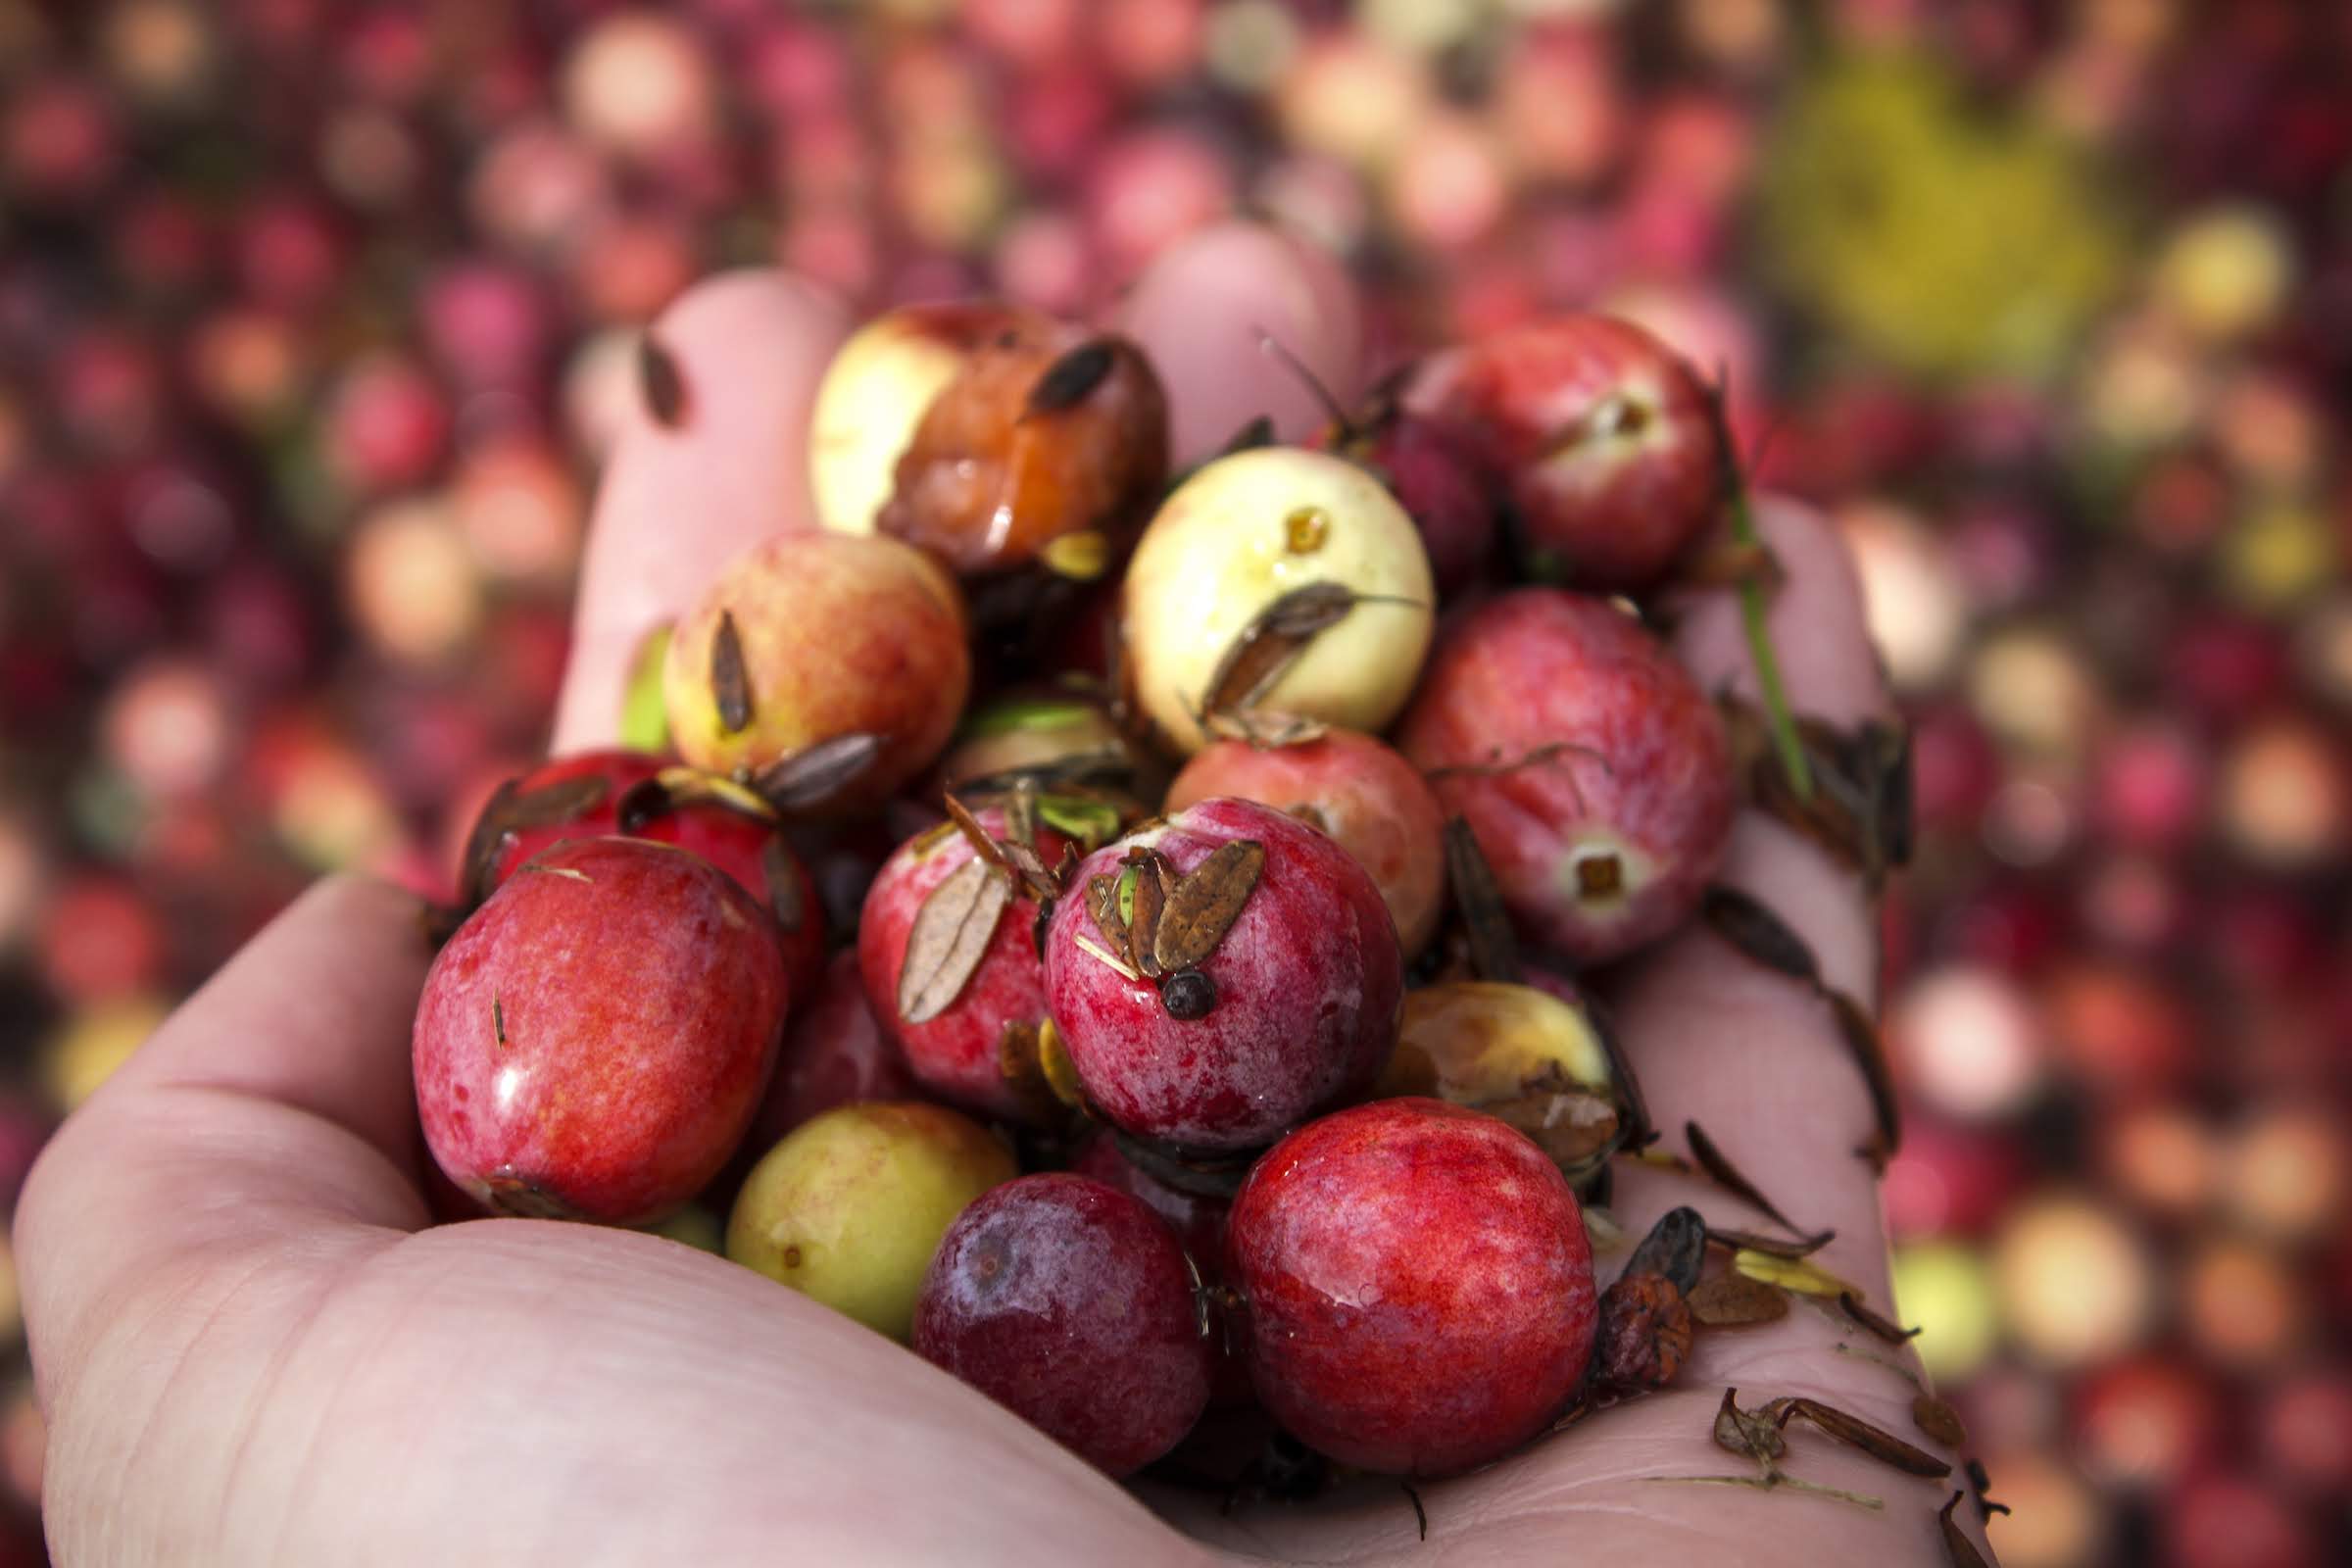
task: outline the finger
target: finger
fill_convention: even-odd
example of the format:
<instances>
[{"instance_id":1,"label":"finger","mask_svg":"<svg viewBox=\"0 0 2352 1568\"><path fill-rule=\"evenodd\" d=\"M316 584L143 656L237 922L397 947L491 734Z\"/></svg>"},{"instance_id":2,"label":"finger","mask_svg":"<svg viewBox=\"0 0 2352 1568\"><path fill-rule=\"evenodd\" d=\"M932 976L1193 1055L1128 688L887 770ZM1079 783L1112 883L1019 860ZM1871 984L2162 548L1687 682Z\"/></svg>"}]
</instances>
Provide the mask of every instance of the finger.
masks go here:
<instances>
[{"instance_id":1,"label":"finger","mask_svg":"<svg viewBox=\"0 0 2352 1568\"><path fill-rule=\"evenodd\" d=\"M428 959L416 899L373 881L339 877L318 884L266 929L188 1002L52 1140L27 1181L17 1213L16 1239L30 1336L45 1381L119 1290L172 1271L178 1259L255 1245L311 1244L324 1233L369 1227L417 1228L426 1218L414 1182L415 1120L408 1031Z\"/></svg>"},{"instance_id":2,"label":"finger","mask_svg":"<svg viewBox=\"0 0 2352 1568\"><path fill-rule=\"evenodd\" d=\"M550 750L560 754L612 742L628 675L646 636L691 608L727 560L767 537L816 526L805 461L807 433L816 383L848 325L838 307L814 287L776 270L718 274L687 291L648 329L648 339L674 372L675 401L665 399L666 419L639 398L600 483L574 621L573 645Z\"/></svg>"},{"instance_id":3,"label":"finger","mask_svg":"<svg viewBox=\"0 0 2352 1568\"><path fill-rule=\"evenodd\" d=\"M1360 380L1361 328L1359 303L1346 274L1326 253L1261 226L1239 221L1222 223L1194 234L1155 260L1117 310L1120 328L1142 343L1169 391L1173 461L1180 468L1214 454L1246 423L1261 414L1270 416L1282 440L1300 441L1331 419L1324 393L1344 406L1353 402ZM1261 346L1261 333L1295 356L1323 390Z\"/></svg>"}]
</instances>

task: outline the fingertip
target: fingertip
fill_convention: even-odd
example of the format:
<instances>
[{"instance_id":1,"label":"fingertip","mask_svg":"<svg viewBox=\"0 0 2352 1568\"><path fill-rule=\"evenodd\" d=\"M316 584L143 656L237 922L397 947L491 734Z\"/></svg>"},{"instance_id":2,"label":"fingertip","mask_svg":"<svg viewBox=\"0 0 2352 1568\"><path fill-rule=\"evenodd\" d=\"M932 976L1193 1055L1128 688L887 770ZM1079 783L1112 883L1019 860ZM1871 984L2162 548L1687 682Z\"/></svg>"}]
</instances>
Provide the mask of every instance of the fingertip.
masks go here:
<instances>
[{"instance_id":1,"label":"fingertip","mask_svg":"<svg viewBox=\"0 0 2352 1568\"><path fill-rule=\"evenodd\" d=\"M1792 707L1800 713L1843 725L1888 712L1889 699L1879 657L1868 632L1858 574L1840 534L1818 511L1782 498L1760 498L1755 510L1757 527L1783 577L1770 594L1766 628ZM1675 635L1677 650L1707 690L1759 700L1760 685L1737 592L1725 588L1690 598Z\"/></svg>"},{"instance_id":2,"label":"fingertip","mask_svg":"<svg viewBox=\"0 0 2352 1568\"><path fill-rule=\"evenodd\" d=\"M1173 461L1181 467L1213 454L1249 419L1267 414L1283 440L1302 440L1330 419L1323 397L1293 368L1261 347L1261 333L1287 350L1344 406L1352 402L1360 387L1361 311L1352 283L1335 259L1316 247L1262 225L1235 220L1200 229L1156 259L1118 308L1118 325L1144 345L1169 390Z\"/></svg>"},{"instance_id":3,"label":"fingertip","mask_svg":"<svg viewBox=\"0 0 2352 1568\"><path fill-rule=\"evenodd\" d=\"M646 331L665 382L657 406L642 387L600 483L574 620L574 641L552 743L557 753L612 743L629 670L646 636L689 608L726 561L764 538L816 526L804 458L815 386L848 328L847 316L827 292L786 271L759 268L715 274L686 291Z\"/></svg>"}]
</instances>

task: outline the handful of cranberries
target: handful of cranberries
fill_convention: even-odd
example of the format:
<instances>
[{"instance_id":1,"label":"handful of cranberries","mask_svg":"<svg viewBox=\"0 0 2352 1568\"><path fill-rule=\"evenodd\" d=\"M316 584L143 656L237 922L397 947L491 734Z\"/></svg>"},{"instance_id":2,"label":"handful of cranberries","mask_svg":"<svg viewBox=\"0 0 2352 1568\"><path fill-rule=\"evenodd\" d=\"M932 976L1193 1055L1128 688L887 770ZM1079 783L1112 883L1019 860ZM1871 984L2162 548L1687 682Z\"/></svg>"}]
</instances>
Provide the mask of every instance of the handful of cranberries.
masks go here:
<instances>
[{"instance_id":1,"label":"handful of cranberries","mask_svg":"<svg viewBox=\"0 0 2352 1568\"><path fill-rule=\"evenodd\" d=\"M1566 316L1440 356L1308 448L1244 447L1169 482L1165 400L1137 346L1003 307L902 309L852 338L818 395L811 456L824 531L776 539L741 559L674 628L660 672L674 759L614 752L559 760L502 789L472 834L455 919L415 1019L415 1085L427 1145L464 1204L493 1214L653 1226L698 1204L733 1258L902 1341L1115 1476L1168 1455L1211 1404L1254 1403L1297 1443L1346 1466L1416 1477L1463 1471L1528 1444L1612 1374L1580 1195L1649 1136L1638 1096L1575 986L1524 984L1523 946L1562 971L1620 958L1692 919L1719 864L1741 787L1732 730L1636 608L1704 548L1740 493L1711 390L1654 338L1604 317ZM1055 659L1083 623L1111 627L1110 672Z\"/></svg>"}]
</instances>

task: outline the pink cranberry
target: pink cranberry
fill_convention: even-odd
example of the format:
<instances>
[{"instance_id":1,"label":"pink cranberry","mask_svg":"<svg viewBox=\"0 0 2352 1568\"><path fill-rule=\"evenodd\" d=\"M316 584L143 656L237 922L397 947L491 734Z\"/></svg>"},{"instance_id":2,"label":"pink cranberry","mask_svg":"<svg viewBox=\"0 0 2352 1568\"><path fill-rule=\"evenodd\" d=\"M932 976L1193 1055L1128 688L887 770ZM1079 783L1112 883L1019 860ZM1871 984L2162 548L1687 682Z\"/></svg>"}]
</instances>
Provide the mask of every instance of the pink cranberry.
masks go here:
<instances>
[{"instance_id":1,"label":"pink cranberry","mask_svg":"<svg viewBox=\"0 0 2352 1568\"><path fill-rule=\"evenodd\" d=\"M1215 741L1196 755L1170 785L1164 808L1173 813L1208 797L1233 797L1280 808L1331 836L1371 874L1390 909L1406 955L1418 953L1434 934L1442 914L1445 880L1444 815L1419 772L1380 740L1352 731L1333 729L1311 743L1267 748L1236 740Z\"/></svg>"},{"instance_id":2,"label":"pink cranberry","mask_svg":"<svg viewBox=\"0 0 2352 1568\"><path fill-rule=\"evenodd\" d=\"M1113 1477L1126 1475L1167 1452L1189 1432L1207 1403L1212 1357L1184 1252L1165 1224L1138 1199L1080 1175L1052 1173L1024 1177L995 1188L968 1206L944 1237L916 1303L912 1343L915 1351L987 1395Z\"/></svg>"},{"instance_id":3,"label":"pink cranberry","mask_svg":"<svg viewBox=\"0 0 2352 1568\"><path fill-rule=\"evenodd\" d=\"M1249 1150L1369 1087L1395 1045L1401 1004L1402 964L1395 927L1375 882L1336 842L1284 813L1247 801L1212 799L1107 846L1084 861L1053 917L1045 956L1050 1006L1085 1091L1104 1116L1131 1133L1200 1152ZM1172 900L1187 898L1181 883L1231 845L1255 846L1263 860L1231 918L1205 955L1175 965L1133 962L1097 915L1098 889L1115 890L1131 869L1127 857L1161 857L1156 873ZM1226 854L1206 875L1247 862L1247 848ZM1147 952L1183 950L1144 940Z\"/></svg>"},{"instance_id":4,"label":"pink cranberry","mask_svg":"<svg viewBox=\"0 0 2352 1568\"><path fill-rule=\"evenodd\" d=\"M897 1044L881 1026L867 1001L856 951L846 948L833 956L806 1004L796 998L773 1079L745 1144L762 1154L776 1140L820 1112L851 1102L910 1100L918 1097L917 1085Z\"/></svg>"},{"instance_id":5,"label":"pink cranberry","mask_svg":"<svg viewBox=\"0 0 2352 1568\"><path fill-rule=\"evenodd\" d=\"M1710 389L1685 361L1643 328L1604 316L1569 313L1499 330L1427 363L1409 396L1411 405L1476 436L1486 464L1513 502L1529 561L1578 587L1637 592L1655 584L1718 516L1725 486L1724 454Z\"/></svg>"},{"instance_id":6,"label":"pink cranberry","mask_svg":"<svg viewBox=\"0 0 2352 1568\"><path fill-rule=\"evenodd\" d=\"M1339 1112L1298 1130L1259 1159L1237 1198L1228 1230L1229 1255L1249 1311L1248 1345L1253 1383L1265 1406L1301 1442L1343 1463L1393 1474L1445 1475L1497 1458L1541 1432L1561 1410L1582 1377L1595 1340L1597 1308L1590 1250L1579 1207L1559 1170L1522 1134L1490 1116L1429 1099L1383 1101Z\"/></svg>"},{"instance_id":7,"label":"pink cranberry","mask_svg":"<svg viewBox=\"0 0 2352 1568\"><path fill-rule=\"evenodd\" d=\"M450 938L427 975L414 1030L414 1067L420 1121L436 1163L472 1198L510 1213L637 1224L659 1218L693 1197L734 1152L766 1085L786 1012L784 967L773 919L734 880L696 856L643 841L603 837L560 844L523 866Z\"/></svg>"},{"instance_id":8,"label":"pink cranberry","mask_svg":"<svg viewBox=\"0 0 2352 1568\"><path fill-rule=\"evenodd\" d=\"M976 858L977 850L960 833L949 828L921 834L905 844L886 861L867 893L858 928L858 956L868 1004L884 1029L897 1040L916 1080L928 1091L986 1115L1026 1122L1038 1118L1037 1084L1006 1071L1008 1054L1017 1063L1019 1044L1007 1041L1008 1032L1035 1031L1048 1017L1044 972L1036 945L1037 906L1017 890L998 913L984 952L945 1007L911 1023L900 1009L902 979L915 921L935 890ZM1036 833L1036 851L1049 868L1058 862L1068 840L1041 824ZM1004 838L1009 830L1003 808L989 806L974 814L991 837Z\"/></svg>"},{"instance_id":9,"label":"pink cranberry","mask_svg":"<svg viewBox=\"0 0 2352 1568\"><path fill-rule=\"evenodd\" d=\"M729 874L773 913L794 996L815 987L828 948L819 891L778 830L754 816L713 800L678 799L651 780L670 764L648 754L609 749L554 760L514 780L506 810L513 813L518 801L530 821L506 830L488 861L485 885L468 891L481 896L503 884L519 866L562 840L622 834L686 849ZM531 802L567 796L566 808L553 817L527 810Z\"/></svg>"},{"instance_id":10,"label":"pink cranberry","mask_svg":"<svg viewBox=\"0 0 2352 1568\"><path fill-rule=\"evenodd\" d=\"M1478 582L1494 553L1498 510L1495 493L1469 435L1441 420L1391 406L1362 427L1334 426L1321 433L1311 445L1336 452L1375 471L1419 529L1439 594L1449 598Z\"/></svg>"},{"instance_id":11,"label":"pink cranberry","mask_svg":"<svg viewBox=\"0 0 2352 1568\"><path fill-rule=\"evenodd\" d=\"M1605 962L1664 934L1685 920L1722 860L1737 802L1727 736L1713 705L1668 650L1637 621L1603 601L1558 590L1531 588L1474 607L1445 629L1398 733L1398 749L1428 776L1443 807L1467 818L1515 917L1544 943L1583 962Z\"/></svg>"}]
</instances>

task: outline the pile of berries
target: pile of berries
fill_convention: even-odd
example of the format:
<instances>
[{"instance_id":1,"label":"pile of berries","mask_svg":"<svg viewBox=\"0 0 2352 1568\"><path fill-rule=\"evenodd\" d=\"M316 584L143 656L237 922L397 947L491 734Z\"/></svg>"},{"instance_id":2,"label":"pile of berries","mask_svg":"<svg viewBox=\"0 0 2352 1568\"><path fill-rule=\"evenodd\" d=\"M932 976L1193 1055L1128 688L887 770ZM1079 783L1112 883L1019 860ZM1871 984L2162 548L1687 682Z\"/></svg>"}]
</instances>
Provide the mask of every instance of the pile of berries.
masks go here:
<instances>
[{"instance_id":1,"label":"pile of berries","mask_svg":"<svg viewBox=\"0 0 2352 1568\"><path fill-rule=\"evenodd\" d=\"M1343 1465L1411 1477L1460 1472L1529 1443L1592 1390L1663 1383L1688 1348L1700 1236L1678 1210L1604 1298L1581 1202L1606 1187L1610 1158L1656 1136L1577 969L1617 959L1700 916L1741 798L1780 735L1853 774L1838 798L1888 804L1901 769L1779 713L1724 712L1642 617L1670 582L1763 581L1716 391L1644 331L1601 316L1554 318L1430 359L1304 449L1269 445L1261 423L1173 481L1162 389L1136 346L1006 307L904 308L854 336L821 384L810 447L823 531L773 539L739 560L639 662L671 756L614 752L560 760L501 790L481 818L415 1025L415 1085L448 1217L489 1212L698 1232L731 1257L907 1344L1115 1476L1167 1456L1211 1407L1255 1401L1295 1443ZM644 383L655 418L690 420L698 393L649 339ZM1793 938L1753 902L1731 904L1730 935L1785 968Z\"/></svg>"}]
</instances>

